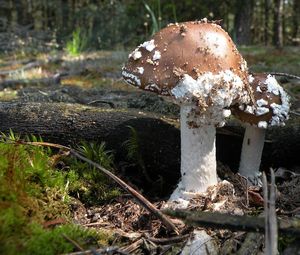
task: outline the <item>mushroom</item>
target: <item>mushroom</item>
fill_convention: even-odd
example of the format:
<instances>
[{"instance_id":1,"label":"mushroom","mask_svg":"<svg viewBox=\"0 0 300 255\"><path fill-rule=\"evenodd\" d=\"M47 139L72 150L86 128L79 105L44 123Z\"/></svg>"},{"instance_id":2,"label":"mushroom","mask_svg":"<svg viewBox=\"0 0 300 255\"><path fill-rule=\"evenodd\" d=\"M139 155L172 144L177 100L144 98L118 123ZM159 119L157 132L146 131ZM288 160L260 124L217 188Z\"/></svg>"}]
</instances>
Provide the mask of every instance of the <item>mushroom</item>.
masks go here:
<instances>
[{"instance_id":1,"label":"mushroom","mask_svg":"<svg viewBox=\"0 0 300 255\"><path fill-rule=\"evenodd\" d=\"M290 107L289 98L287 94L272 75L264 74L249 74L249 82L252 89L256 105L256 106L251 103L232 107L232 114L247 125L246 126L242 148L239 169L239 173L247 178L251 184L261 186L260 174L259 170L264 143L266 130L269 126L281 126L285 125L284 121L288 119L289 107Z\"/></svg>"},{"instance_id":2,"label":"mushroom","mask_svg":"<svg viewBox=\"0 0 300 255\"><path fill-rule=\"evenodd\" d=\"M171 24L158 32L149 40L138 46L133 52L129 54L129 58L122 70L123 77L127 83L136 86L141 89L151 91L163 96L172 98L180 107L181 141L181 180L176 189L170 197L170 201L176 201L184 207L188 204L189 199L198 193L205 192L209 186L217 184L215 149L215 140L216 126L222 126L226 117L230 116L230 105L235 104L248 103L250 99L245 87L248 82L248 76L246 63L237 50L229 35L217 24L202 20L200 21Z\"/></svg>"}]
</instances>

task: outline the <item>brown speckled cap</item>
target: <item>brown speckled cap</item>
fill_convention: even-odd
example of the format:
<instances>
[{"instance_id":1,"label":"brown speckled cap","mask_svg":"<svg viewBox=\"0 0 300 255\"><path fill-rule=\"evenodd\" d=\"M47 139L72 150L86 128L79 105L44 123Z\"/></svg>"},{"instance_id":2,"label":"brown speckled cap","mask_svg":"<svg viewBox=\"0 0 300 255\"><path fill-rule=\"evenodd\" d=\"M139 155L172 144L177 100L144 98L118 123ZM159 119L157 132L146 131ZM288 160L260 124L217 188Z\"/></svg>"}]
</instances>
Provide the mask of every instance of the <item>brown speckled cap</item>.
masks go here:
<instances>
[{"instance_id":1,"label":"brown speckled cap","mask_svg":"<svg viewBox=\"0 0 300 255\"><path fill-rule=\"evenodd\" d=\"M204 21L196 21L194 22L188 22L171 24L154 35L149 41L145 42L136 48L129 56L129 58L122 71L122 75L127 83L140 87L141 89L148 90L164 95L170 95L170 91L177 83L182 75L187 74L195 79L205 73L210 72L213 74L217 74L222 71L229 70L240 77L244 82L248 84L246 63L237 50L233 42L227 33L217 24Z\"/></svg>"},{"instance_id":2,"label":"brown speckled cap","mask_svg":"<svg viewBox=\"0 0 300 255\"><path fill-rule=\"evenodd\" d=\"M281 125L288 118L289 104L289 98L282 88L278 83L274 77L267 74L260 73L256 74L249 74L249 83L252 89L254 97L256 103L255 107L251 101L248 105L244 105L236 106L232 107L232 111L233 115L243 122L258 126L258 127L265 128L271 125Z\"/></svg>"}]
</instances>

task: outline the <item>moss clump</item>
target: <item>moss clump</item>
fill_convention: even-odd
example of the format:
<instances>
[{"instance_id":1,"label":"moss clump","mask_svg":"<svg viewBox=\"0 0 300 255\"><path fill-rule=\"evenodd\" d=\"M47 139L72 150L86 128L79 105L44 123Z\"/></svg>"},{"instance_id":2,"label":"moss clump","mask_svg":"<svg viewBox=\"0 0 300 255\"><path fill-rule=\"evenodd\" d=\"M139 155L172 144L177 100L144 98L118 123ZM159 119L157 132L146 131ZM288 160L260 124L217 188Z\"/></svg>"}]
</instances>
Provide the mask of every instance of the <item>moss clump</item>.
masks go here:
<instances>
[{"instance_id":1,"label":"moss clump","mask_svg":"<svg viewBox=\"0 0 300 255\"><path fill-rule=\"evenodd\" d=\"M64 238L63 234L76 241L85 248L89 248L93 245L98 248L100 244L107 246L112 237L111 234L87 230L79 226L73 224L69 224L49 229L44 229L41 224L46 221L58 218L65 218L66 222L70 222L71 211L69 209L70 196L68 196L69 188L69 183L80 182L74 171L65 171L53 169L50 158L51 151L45 148L15 144L0 143L0 254L58 254L74 251L74 247L69 241ZM91 244L90 240L96 240Z\"/></svg>"},{"instance_id":2,"label":"moss clump","mask_svg":"<svg viewBox=\"0 0 300 255\"><path fill-rule=\"evenodd\" d=\"M120 195L121 193L120 189L98 169L86 163L79 160L75 159L68 158L65 163L69 165L69 176L73 175L73 182L70 182L69 190L71 195L78 198L84 203L88 205L102 204L102 203L110 200ZM82 142L78 149L85 157L99 164L108 170L113 171L114 165L114 156L112 151L106 150L105 143L95 144L97 143L90 143Z\"/></svg>"}]
</instances>

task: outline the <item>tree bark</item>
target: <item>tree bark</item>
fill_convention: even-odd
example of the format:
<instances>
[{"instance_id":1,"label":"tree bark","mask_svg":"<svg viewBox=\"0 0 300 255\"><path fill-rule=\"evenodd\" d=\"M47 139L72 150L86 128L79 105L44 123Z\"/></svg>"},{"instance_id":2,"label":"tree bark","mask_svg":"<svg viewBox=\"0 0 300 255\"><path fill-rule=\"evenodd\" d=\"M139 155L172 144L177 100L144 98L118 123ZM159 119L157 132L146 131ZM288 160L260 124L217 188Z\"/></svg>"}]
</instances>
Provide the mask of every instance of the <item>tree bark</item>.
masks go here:
<instances>
[{"instance_id":1,"label":"tree bark","mask_svg":"<svg viewBox=\"0 0 300 255\"><path fill-rule=\"evenodd\" d=\"M247 0L243 1L238 1L237 3L234 24L236 39L236 43L239 45L247 45L251 44L251 31L252 19L253 7L254 5L253 0Z\"/></svg>"},{"instance_id":2,"label":"tree bark","mask_svg":"<svg viewBox=\"0 0 300 255\"><path fill-rule=\"evenodd\" d=\"M153 115L134 110L102 108L90 107L77 104L53 103L40 103L2 102L0 105L0 130L5 133L11 129L16 133L39 135L49 140L66 144L77 142L83 139L92 141L102 140L113 134L119 139L118 135L124 134L123 130L127 130L126 126L130 125L142 132L142 129L148 128L144 125L149 125L157 126L163 132L163 128L176 130L175 127ZM149 134L149 139L153 135Z\"/></svg>"},{"instance_id":3,"label":"tree bark","mask_svg":"<svg viewBox=\"0 0 300 255\"><path fill-rule=\"evenodd\" d=\"M282 25L283 5L283 0L275 0L274 15L274 45L275 45L277 49L281 49L283 46L283 29Z\"/></svg>"}]
</instances>

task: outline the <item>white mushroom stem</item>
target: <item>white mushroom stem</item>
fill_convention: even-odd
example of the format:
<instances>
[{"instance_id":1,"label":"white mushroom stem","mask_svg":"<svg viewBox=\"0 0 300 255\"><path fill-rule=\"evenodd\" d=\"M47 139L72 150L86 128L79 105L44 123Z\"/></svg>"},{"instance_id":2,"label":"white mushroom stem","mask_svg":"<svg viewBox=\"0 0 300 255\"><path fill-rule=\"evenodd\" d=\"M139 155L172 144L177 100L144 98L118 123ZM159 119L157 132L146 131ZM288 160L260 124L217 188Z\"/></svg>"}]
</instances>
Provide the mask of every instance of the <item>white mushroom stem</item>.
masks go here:
<instances>
[{"instance_id":1,"label":"white mushroom stem","mask_svg":"<svg viewBox=\"0 0 300 255\"><path fill-rule=\"evenodd\" d=\"M203 124L199 127L193 128L188 125L188 115L192 109L190 105L181 105L180 110L181 136L181 180L176 189L170 197L170 201L179 201L184 208L187 204L189 199L198 193L206 191L209 186L217 184L216 162L215 147L215 142L216 130L214 125L205 125Z\"/></svg>"},{"instance_id":2,"label":"white mushroom stem","mask_svg":"<svg viewBox=\"0 0 300 255\"><path fill-rule=\"evenodd\" d=\"M244 176L247 177L250 182L255 185L261 185L260 174L259 169L261 162L261 158L264 145L265 135L266 130L264 128L260 128L253 126L247 125L246 128L243 141L241 156L239 169L239 173Z\"/></svg>"}]
</instances>

